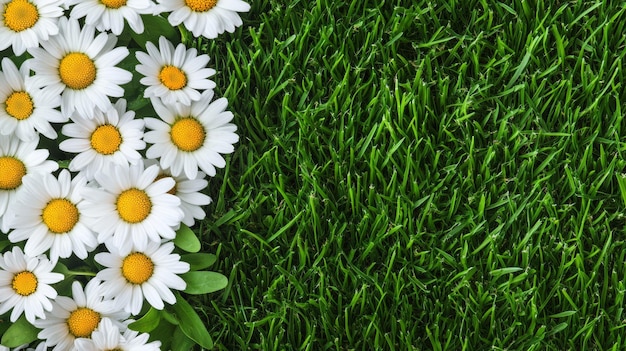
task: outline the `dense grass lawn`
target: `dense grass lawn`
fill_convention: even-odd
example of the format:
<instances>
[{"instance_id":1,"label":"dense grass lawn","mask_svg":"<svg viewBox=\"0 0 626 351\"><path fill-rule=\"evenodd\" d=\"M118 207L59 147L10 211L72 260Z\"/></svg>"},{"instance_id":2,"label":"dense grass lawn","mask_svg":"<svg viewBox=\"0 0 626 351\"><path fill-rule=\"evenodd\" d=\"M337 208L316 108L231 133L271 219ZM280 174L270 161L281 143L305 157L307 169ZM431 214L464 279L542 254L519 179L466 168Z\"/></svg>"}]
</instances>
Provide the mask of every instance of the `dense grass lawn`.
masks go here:
<instances>
[{"instance_id":1,"label":"dense grass lawn","mask_svg":"<svg viewBox=\"0 0 626 351\"><path fill-rule=\"evenodd\" d=\"M626 52L626 6L616 1L377 0L345 1L318 0L304 1L254 0L241 28L204 45L217 71L218 93L228 98L242 137L224 172L219 172L208 192L215 198L201 227L204 251L218 253L220 263L212 268L230 277L228 289L195 300L219 349L326 350L626 350L625 278L626 167L624 63Z\"/></svg>"}]
</instances>

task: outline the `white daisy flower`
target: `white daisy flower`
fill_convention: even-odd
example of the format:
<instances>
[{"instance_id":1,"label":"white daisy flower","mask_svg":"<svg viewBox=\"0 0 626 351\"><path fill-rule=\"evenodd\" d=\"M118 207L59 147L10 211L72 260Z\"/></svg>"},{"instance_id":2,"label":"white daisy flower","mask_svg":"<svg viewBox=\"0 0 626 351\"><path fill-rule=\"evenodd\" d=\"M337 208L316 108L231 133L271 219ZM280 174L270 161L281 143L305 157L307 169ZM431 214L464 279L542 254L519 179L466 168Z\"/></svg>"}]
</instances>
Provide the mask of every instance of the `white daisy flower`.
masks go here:
<instances>
[{"instance_id":1,"label":"white daisy flower","mask_svg":"<svg viewBox=\"0 0 626 351\"><path fill-rule=\"evenodd\" d=\"M42 42L48 40L50 36L56 35L58 31L57 23L59 18L64 15L62 5L64 0L0 0L0 7L2 14L0 17L0 50L3 50L11 46L16 55L22 55L29 48L37 47Z\"/></svg>"},{"instance_id":2,"label":"white daisy flower","mask_svg":"<svg viewBox=\"0 0 626 351\"><path fill-rule=\"evenodd\" d=\"M161 243L150 241L144 251L133 247L130 253L122 253L113 245L106 245L110 252L102 252L95 255L95 261L106 267L97 274L97 278L102 280L102 292L105 297L112 297L127 311L134 315L140 313L144 298L150 305L159 310L164 308L164 302L174 305L176 298L170 289L181 290L186 289L186 282L177 275L188 272L190 268L189 264L180 260L180 255L172 253L175 245L171 242Z\"/></svg>"},{"instance_id":3,"label":"white daisy flower","mask_svg":"<svg viewBox=\"0 0 626 351\"><path fill-rule=\"evenodd\" d=\"M165 178L155 181L159 171L158 166L153 166L145 169L142 162L135 165L115 165L103 170L95 175L95 180L101 188L84 188L83 195L86 202L85 214L90 217L91 227L98 235L98 242L103 243L111 239L112 245L117 247L122 253L129 253L133 246L141 250L145 250L149 242L160 242L162 238L167 240L175 238L174 228L179 225L184 215L180 207L180 198L167 193L176 184L172 178Z\"/></svg>"},{"instance_id":4,"label":"white daisy flower","mask_svg":"<svg viewBox=\"0 0 626 351\"><path fill-rule=\"evenodd\" d=\"M74 281L72 285L72 297L58 296L52 304L52 310L46 313L44 318L35 320L34 325L42 330L38 333L38 338L46 341L46 346L54 346L53 351L81 351L74 346L74 341L78 338L90 338L103 318L108 318L122 327L122 322L129 317L128 313L120 309L116 302L101 295L101 283L97 278L93 278L86 284L84 291L79 281Z\"/></svg>"},{"instance_id":5,"label":"white daisy flower","mask_svg":"<svg viewBox=\"0 0 626 351\"><path fill-rule=\"evenodd\" d=\"M28 64L23 64L19 70L10 59L5 57L1 61L2 69L0 76L0 134L5 135L16 134L21 140L29 140L34 138L38 132L50 139L57 139L57 133L49 122L62 123L69 119L65 117L56 109L61 104L61 97L42 90L29 79L30 71Z\"/></svg>"},{"instance_id":6,"label":"white daisy flower","mask_svg":"<svg viewBox=\"0 0 626 351\"><path fill-rule=\"evenodd\" d=\"M198 175L198 167L211 176L215 176L217 167L221 168L225 166L225 159L220 155L234 152L233 144L239 139L236 133L237 126L229 122L233 119L233 114L229 111L225 111L228 102L224 97L211 102L213 91L205 91L199 101L192 103L190 107L179 104L168 106L163 104L156 99L152 99L153 105L161 120L154 118L145 118L146 127L152 130L144 133L144 140L152 145L146 151L147 158L160 158L160 164L162 168L170 168L172 175L178 176L184 173L187 178L196 179Z\"/></svg>"},{"instance_id":7,"label":"white daisy flower","mask_svg":"<svg viewBox=\"0 0 626 351\"><path fill-rule=\"evenodd\" d=\"M70 171L81 171L88 179L92 180L95 174L113 164L136 164L142 157L137 150L143 150L147 144L143 141L144 123L143 119L134 119L135 115L134 111L126 111L127 104L125 99L120 99L104 113L95 110L90 118L84 118L74 113L71 118L74 123L64 125L61 133L70 138L59 143L59 148L64 151L77 154L70 162L69 167Z\"/></svg>"},{"instance_id":8,"label":"white daisy flower","mask_svg":"<svg viewBox=\"0 0 626 351\"><path fill-rule=\"evenodd\" d=\"M49 151L45 149L36 149L39 142L39 137L29 141L23 141L14 136L4 136L0 138L0 218L1 222L0 229L2 232L7 233L9 229L5 214L7 210L14 203L16 192L22 187L22 180L25 175L33 173L38 174L50 173L56 170L59 166L56 162L48 160Z\"/></svg>"},{"instance_id":9,"label":"white daisy flower","mask_svg":"<svg viewBox=\"0 0 626 351\"><path fill-rule=\"evenodd\" d=\"M147 52L136 52L136 57L140 64L136 65L136 71L145 76L139 82L147 86L144 93L144 97L150 98L154 97L162 99L164 103L170 104L177 102L187 105L200 99L201 95L198 89L212 89L217 85L207 78L217 73L214 69L205 68L209 61L209 56L205 54L197 55L197 51L194 47L188 49L181 43L175 48L169 40L162 36L159 39L159 49L151 42L146 43Z\"/></svg>"},{"instance_id":10,"label":"white daisy flower","mask_svg":"<svg viewBox=\"0 0 626 351\"><path fill-rule=\"evenodd\" d=\"M97 330L92 333L91 339L83 338L79 338L75 340L75 348L82 351L100 351L107 350L130 351L160 351L161 341L148 342L150 334L144 333L140 334L136 331L127 328L122 336L120 328L107 318L102 318Z\"/></svg>"},{"instance_id":11,"label":"white daisy flower","mask_svg":"<svg viewBox=\"0 0 626 351\"><path fill-rule=\"evenodd\" d=\"M57 296L56 290L50 286L64 279L63 274L51 272L56 264L43 256L32 257L25 255L19 247L14 246L10 252L6 252L0 256L0 315L12 309L10 320L14 322L24 313L26 318L30 323L34 322L36 317L45 318L44 310L49 312L53 307L50 299L54 300Z\"/></svg>"},{"instance_id":12,"label":"white daisy flower","mask_svg":"<svg viewBox=\"0 0 626 351\"><path fill-rule=\"evenodd\" d=\"M171 12L167 19L174 27L182 24L197 37L202 36L211 39L215 38L225 31L232 33L239 26L243 24L238 12L247 12L251 9L249 4L240 0L157 0L162 12Z\"/></svg>"},{"instance_id":13,"label":"white daisy flower","mask_svg":"<svg viewBox=\"0 0 626 351\"><path fill-rule=\"evenodd\" d=\"M108 97L122 97L125 90L119 85L128 83L132 78L132 73L115 66L129 54L129 50L125 47L115 47L118 38L112 34L101 33L95 36L95 27L86 24L82 29L77 20L63 18L59 22L59 34L42 43L40 47L27 50L33 56L31 67L36 74L31 78L53 94L62 95L61 110L64 116L70 116L75 110L82 116L88 116L92 115L91 111L96 108L103 112L107 111L111 103Z\"/></svg>"},{"instance_id":14,"label":"white daisy flower","mask_svg":"<svg viewBox=\"0 0 626 351\"><path fill-rule=\"evenodd\" d=\"M100 31L111 30L113 34L120 36L124 28L124 20L126 20L133 31L141 34L144 30L144 25L140 15L143 14L152 14L155 6L151 0L67 0L69 6L75 5L72 9L70 15L71 18L79 19L84 17L86 24L95 26Z\"/></svg>"},{"instance_id":15,"label":"white daisy flower","mask_svg":"<svg viewBox=\"0 0 626 351\"><path fill-rule=\"evenodd\" d=\"M69 171L64 169L60 172L58 179L50 173L39 175L27 175L23 180L23 187L17 194L15 204L9 211L8 226L15 229L8 234L8 239L14 243L26 240L24 248L25 253L31 256L39 255L49 250L50 260L57 261L59 257L64 258L70 257L73 252L80 259L86 259L89 252L93 251L98 245L95 234L84 224L86 217L84 213L85 205L81 194L86 185L86 179L80 174L72 179Z\"/></svg>"},{"instance_id":16,"label":"white daisy flower","mask_svg":"<svg viewBox=\"0 0 626 351\"><path fill-rule=\"evenodd\" d=\"M199 170L196 179L189 180L185 175L176 176L172 176L169 169L161 169L157 180L166 177L172 177L175 182L174 188L170 189L169 193L175 195L181 199L181 204L180 206L183 211L184 215L182 222L186 225L190 227L194 225L196 219L201 220L205 218L206 212L200 207L210 204L213 200L207 195L200 192L207 188L208 182L205 178L206 174ZM158 161L151 159L144 159L144 164L149 165L158 163Z\"/></svg>"}]
</instances>

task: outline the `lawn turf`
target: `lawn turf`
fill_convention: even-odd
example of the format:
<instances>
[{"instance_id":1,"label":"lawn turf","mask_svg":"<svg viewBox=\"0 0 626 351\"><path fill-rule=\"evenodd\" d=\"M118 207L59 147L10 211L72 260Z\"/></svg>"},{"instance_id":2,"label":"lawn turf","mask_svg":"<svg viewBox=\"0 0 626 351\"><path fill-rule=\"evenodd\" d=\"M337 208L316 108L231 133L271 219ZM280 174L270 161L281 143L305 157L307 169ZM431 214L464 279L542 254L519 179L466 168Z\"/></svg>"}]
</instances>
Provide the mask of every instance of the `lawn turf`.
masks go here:
<instances>
[{"instance_id":1,"label":"lawn turf","mask_svg":"<svg viewBox=\"0 0 626 351\"><path fill-rule=\"evenodd\" d=\"M241 139L223 171L211 181L207 191L214 199L200 228L205 251L218 253L219 261L212 269L228 275L230 283L226 290L194 300L220 350L626 350L624 209L626 205L625 148L621 131L626 104L623 65L626 48L626 6L615 1L504 1L484 0L386 1L298 1L251 0L252 8L236 32L197 44L212 57L219 94L228 98Z\"/></svg>"}]
</instances>

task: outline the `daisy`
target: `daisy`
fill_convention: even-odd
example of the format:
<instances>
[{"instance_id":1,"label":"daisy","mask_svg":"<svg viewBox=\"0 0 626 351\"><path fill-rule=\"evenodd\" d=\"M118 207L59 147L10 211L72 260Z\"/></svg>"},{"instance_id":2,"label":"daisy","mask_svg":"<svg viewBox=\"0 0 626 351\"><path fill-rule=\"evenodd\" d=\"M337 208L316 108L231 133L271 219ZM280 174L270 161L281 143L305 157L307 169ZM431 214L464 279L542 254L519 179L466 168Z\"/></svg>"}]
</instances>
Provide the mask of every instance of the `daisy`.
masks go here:
<instances>
[{"instance_id":1,"label":"daisy","mask_svg":"<svg viewBox=\"0 0 626 351\"><path fill-rule=\"evenodd\" d=\"M30 323L34 322L36 317L45 318L44 311L52 311L52 304L50 300L54 300L57 296L56 290L50 286L64 279L63 274L51 272L56 264L43 256L32 257L24 254L19 247L14 246L10 252L6 252L0 256L0 315L12 309L10 320L14 322L24 313L26 318Z\"/></svg>"},{"instance_id":2,"label":"daisy","mask_svg":"<svg viewBox=\"0 0 626 351\"><path fill-rule=\"evenodd\" d=\"M197 50L193 48L188 49L181 42L175 49L171 42L161 35L159 39L159 49L151 42L146 43L147 52L136 52L136 57L140 64L136 65L136 71L145 76L139 82L147 86L143 96L149 98L156 97L162 99L164 103L171 104L177 102L187 105L200 99L201 95L198 89L212 89L217 85L207 78L217 73L214 69L205 68L209 61L209 56L205 54L197 55Z\"/></svg>"},{"instance_id":3,"label":"daisy","mask_svg":"<svg viewBox=\"0 0 626 351\"><path fill-rule=\"evenodd\" d=\"M85 214L90 217L92 229L98 233L98 243L104 243L108 240L122 252L127 254L134 246L143 251L148 245L149 241L159 243L162 238L169 240L175 237L174 228L179 225L184 215L180 207L180 198L167 193L176 184L172 178L164 178L154 182L160 169L155 165L145 169L142 162L135 165L115 165L95 174L95 180L101 187L93 188L88 187L83 190L83 195L86 201Z\"/></svg>"},{"instance_id":4,"label":"daisy","mask_svg":"<svg viewBox=\"0 0 626 351\"><path fill-rule=\"evenodd\" d=\"M0 0L0 7L2 14L0 17L0 50L3 50L11 46L16 55L22 55L26 49L36 47L42 42L48 40L50 36L56 35L58 31L57 23L59 18L64 15L62 6L65 0Z\"/></svg>"},{"instance_id":5,"label":"daisy","mask_svg":"<svg viewBox=\"0 0 626 351\"><path fill-rule=\"evenodd\" d=\"M102 292L105 297L114 297L118 304L133 315L140 313L145 298L152 307L160 310L164 308L164 301L170 304L175 304L176 298L170 289L181 290L186 289L186 282L177 275L188 272L190 267L188 263L180 261L180 255L172 253L174 245L171 241L161 244L157 242L149 242L144 250L140 250L134 247L129 253L122 253L113 245L106 245L110 252L102 252L95 255L95 260L106 268L97 273L97 278L102 280Z\"/></svg>"},{"instance_id":6,"label":"daisy","mask_svg":"<svg viewBox=\"0 0 626 351\"><path fill-rule=\"evenodd\" d=\"M200 207L210 204L213 200L207 195L200 192L207 187L208 181L205 179L206 175L203 171L199 171L196 179L189 180L185 175L176 176L172 176L170 171L161 169L157 180L164 177L172 177L175 182L174 188L170 189L169 193L175 195L180 198L181 202L180 206L183 211L184 215L182 222L186 225L190 227L194 225L196 219L203 220L207 213ZM150 165L159 162L152 159L145 159L143 164Z\"/></svg>"},{"instance_id":7,"label":"daisy","mask_svg":"<svg viewBox=\"0 0 626 351\"><path fill-rule=\"evenodd\" d=\"M64 169L60 172L58 179L50 173L41 175L27 175L23 180L23 189L17 193L15 204L9 211L13 215L8 217L8 226L15 229L8 234L8 239L14 243L26 240L24 250L27 255L35 256L50 250L49 254L50 260L57 261L59 257L67 258L73 253L80 259L87 258L88 253L94 250L98 244L95 235L84 223L86 219L84 212L85 206L81 194L86 185L86 180L80 173L73 180L68 170Z\"/></svg>"},{"instance_id":8,"label":"daisy","mask_svg":"<svg viewBox=\"0 0 626 351\"><path fill-rule=\"evenodd\" d=\"M0 218L1 222L0 229L2 232L7 233L9 229L5 214L8 207L12 205L15 200L16 192L21 188L23 177L28 174L41 174L50 173L56 170L59 166L56 162L48 160L49 151L45 149L36 149L39 142L38 137L29 141L23 141L14 136L4 136L0 138Z\"/></svg>"},{"instance_id":9,"label":"daisy","mask_svg":"<svg viewBox=\"0 0 626 351\"><path fill-rule=\"evenodd\" d=\"M59 143L59 148L64 151L77 154L70 162L69 167L70 171L81 171L90 181L102 168L107 168L114 164L136 164L142 157L137 150L143 150L147 144L143 141L144 123L143 119L134 119L135 115L134 111L126 111L127 104L125 99L120 99L105 112L95 111L89 119L73 114L71 120L75 123L63 125L62 134L70 138Z\"/></svg>"},{"instance_id":10,"label":"daisy","mask_svg":"<svg viewBox=\"0 0 626 351\"><path fill-rule=\"evenodd\" d=\"M171 12L167 19L173 26L177 26L182 23L195 37L202 36L212 39L226 31L231 33L234 32L235 28L243 24L238 12L247 12L251 9L249 4L240 0L157 0L162 12Z\"/></svg>"},{"instance_id":11,"label":"daisy","mask_svg":"<svg viewBox=\"0 0 626 351\"><path fill-rule=\"evenodd\" d=\"M29 79L30 71L28 64L22 64L19 70L10 59L5 57L1 61L2 71L0 75L0 134L5 135L16 134L21 140L29 140L34 138L38 132L50 139L57 139L57 134L50 122L62 123L68 120L56 109L61 103L60 97L41 90Z\"/></svg>"},{"instance_id":12,"label":"daisy","mask_svg":"<svg viewBox=\"0 0 626 351\"><path fill-rule=\"evenodd\" d=\"M120 332L120 328L116 325L108 318L102 318L98 328L91 334L91 339L83 338L79 338L75 340L75 348L82 351L96 351L107 350L130 351L160 351L161 341L155 341L147 343L150 334L144 333L140 334L136 331L127 328L122 336Z\"/></svg>"},{"instance_id":13,"label":"daisy","mask_svg":"<svg viewBox=\"0 0 626 351\"><path fill-rule=\"evenodd\" d=\"M64 116L70 116L75 110L82 116L88 116L92 115L91 111L96 108L103 112L107 111L111 104L109 97L122 97L125 90L119 85L127 83L132 79L132 73L115 66L129 54L129 50L125 47L115 47L117 37L111 34L101 33L95 36L95 27L86 24L82 29L77 20L63 18L59 22L59 34L42 43L40 47L29 49L28 52L33 56L31 66L35 74L33 79L51 93L62 96L61 111Z\"/></svg>"},{"instance_id":14,"label":"daisy","mask_svg":"<svg viewBox=\"0 0 626 351\"><path fill-rule=\"evenodd\" d=\"M143 14L153 14L154 3L150 0L67 0L68 6L77 5L72 8L70 15L71 18L79 19L85 17L85 23L94 26L100 31L111 30L113 34L119 36L122 32L124 28L124 20L126 20L133 31L141 34L144 30L144 25L140 15Z\"/></svg>"},{"instance_id":15,"label":"daisy","mask_svg":"<svg viewBox=\"0 0 626 351\"><path fill-rule=\"evenodd\" d=\"M74 345L76 338L89 338L97 328L101 320L106 317L123 327L122 321L128 318L128 313L121 310L116 302L110 299L102 298L100 282L97 278L93 278L86 284L84 291L79 281L74 281L72 285L72 298L64 296L58 296L52 304L52 310L46 314L44 318L35 320L34 325L42 330L38 333L38 338L46 341L46 346L55 346L52 351L70 351L79 350Z\"/></svg>"},{"instance_id":16,"label":"daisy","mask_svg":"<svg viewBox=\"0 0 626 351\"><path fill-rule=\"evenodd\" d=\"M146 151L147 158L160 158L160 164L162 168L171 168L171 175L178 176L184 173L188 179L196 179L198 175L198 167L211 176L215 176L217 167L221 168L225 166L225 159L220 155L234 152L233 144L238 141L238 135L234 133L238 127L230 122L234 115L225 109L228 103L224 97L211 102L213 91L205 91L200 100L188 106L177 104L167 107L156 99L152 99L153 105L161 120L154 118L145 118L146 127L152 130L145 133L144 140L152 145Z\"/></svg>"}]
</instances>

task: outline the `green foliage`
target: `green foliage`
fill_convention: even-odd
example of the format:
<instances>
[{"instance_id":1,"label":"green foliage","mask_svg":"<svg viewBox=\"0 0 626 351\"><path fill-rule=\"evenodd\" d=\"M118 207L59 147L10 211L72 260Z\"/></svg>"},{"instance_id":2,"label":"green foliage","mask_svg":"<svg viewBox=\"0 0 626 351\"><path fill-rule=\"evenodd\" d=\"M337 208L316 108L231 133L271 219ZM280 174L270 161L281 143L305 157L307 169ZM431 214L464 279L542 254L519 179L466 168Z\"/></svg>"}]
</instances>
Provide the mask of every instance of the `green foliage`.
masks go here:
<instances>
[{"instance_id":1,"label":"green foliage","mask_svg":"<svg viewBox=\"0 0 626 351\"><path fill-rule=\"evenodd\" d=\"M184 293L197 295L210 293L224 289L228 283L227 277L221 274L216 272L195 271L186 273L180 276L188 283Z\"/></svg>"},{"instance_id":2,"label":"green foliage","mask_svg":"<svg viewBox=\"0 0 626 351\"><path fill-rule=\"evenodd\" d=\"M199 251L201 247L201 243L196 235L190 228L183 224L181 226L177 232L176 231L176 236L174 240L174 244L178 247L185 251L195 253Z\"/></svg>"},{"instance_id":3,"label":"green foliage","mask_svg":"<svg viewBox=\"0 0 626 351\"><path fill-rule=\"evenodd\" d=\"M16 322L11 324L4 332L0 341L1 345L12 348L31 343L37 339L37 335L40 330L27 321L25 316L22 315Z\"/></svg>"}]
</instances>

